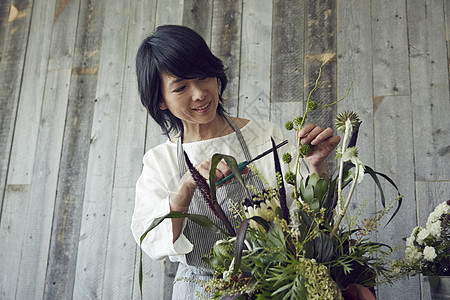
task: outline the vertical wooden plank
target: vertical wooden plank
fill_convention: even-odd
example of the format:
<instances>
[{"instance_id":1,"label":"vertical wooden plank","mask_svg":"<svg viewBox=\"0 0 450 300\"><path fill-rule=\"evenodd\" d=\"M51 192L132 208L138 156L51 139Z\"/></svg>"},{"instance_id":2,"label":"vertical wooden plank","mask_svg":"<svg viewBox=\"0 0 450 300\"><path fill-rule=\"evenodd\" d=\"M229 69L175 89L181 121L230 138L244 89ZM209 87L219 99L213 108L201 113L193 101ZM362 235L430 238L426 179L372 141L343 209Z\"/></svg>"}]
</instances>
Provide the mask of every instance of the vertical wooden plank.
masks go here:
<instances>
[{"instance_id":1,"label":"vertical wooden plank","mask_svg":"<svg viewBox=\"0 0 450 300\"><path fill-rule=\"evenodd\" d=\"M2 242L0 252L0 264L5 271L0 276L0 294L6 299L14 299L17 286L22 253L22 246L29 242L25 237L27 225L22 219L28 215L30 207L29 198L31 194L31 180L37 143L41 109L47 64L51 38L52 26L55 7L55 1L47 1L43 3L36 3L33 7L29 37L29 45L37 45L27 49L18 110L14 134L14 140L8 172L7 184L12 188L7 188L5 193L0 228L0 238ZM23 13L29 13L28 9L24 8Z\"/></svg>"},{"instance_id":2,"label":"vertical wooden plank","mask_svg":"<svg viewBox=\"0 0 450 300\"><path fill-rule=\"evenodd\" d=\"M116 159L116 150L125 63L130 3L122 1L112 1L106 5L102 39L102 49L100 58L96 98L91 135L91 142L83 208L83 216L80 229L80 238L78 248L73 298L78 299L93 299L102 298L102 287L104 280L104 273L111 208L112 191L114 176L114 163Z\"/></svg>"},{"instance_id":3,"label":"vertical wooden plank","mask_svg":"<svg viewBox=\"0 0 450 300\"><path fill-rule=\"evenodd\" d=\"M304 42L305 27L303 15L305 15L304 0L286 1L276 0L273 5L272 40L271 99L271 103L284 102L303 102L303 95L304 93L303 86Z\"/></svg>"},{"instance_id":4,"label":"vertical wooden plank","mask_svg":"<svg viewBox=\"0 0 450 300\"><path fill-rule=\"evenodd\" d=\"M242 17L242 36L239 93L238 115L243 118L258 119L263 119L268 120L270 116L270 77L271 55L272 15L272 1L266 0L260 1L251 0L243 2Z\"/></svg>"},{"instance_id":5,"label":"vertical wooden plank","mask_svg":"<svg viewBox=\"0 0 450 300\"><path fill-rule=\"evenodd\" d=\"M374 96L395 95L410 95L409 65L407 31L406 5L406 1L402 0L383 0L372 2L373 49L374 87Z\"/></svg>"},{"instance_id":6,"label":"vertical wooden plank","mask_svg":"<svg viewBox=\"0 0 450 300\"><path fill-rule=\"evenodd\" d=\"M30 184L33 172L34 160L36 152L38 131L43 97L45 84L45 77L47 69L55 7L56 0L38 2L34 4L29 35L29 45L33 45L27 49L21 88L16 122L7 181L8 184Z\"/></svg>"},{"instance_id":7,"label":"vertical wooden plank","mask_svg":"<svg viewBox=\"0 0 450 300\"><path fill-rule=\"evenodd\" d=\"M313 88L318 75L320 66L325 59L326 63L322 69L322 73L318 87L310 99L317 101L321 105L334 102L336 99L336 30L336 1L332 0L318 2L318 1L307 0L305 6L306 13L305 54L305 90L304 97L305 101ZM308 121L317 123L325 127L332 126L332 120L334 119L336 108L332 105L331 107L314 111L309 114L310 118Z\"/></svg>"},{"instance_id":8,"label":"vertical wooden plank","mask_svg":"<svg viewBox=\"0 0 450 300\"><path fill-rule=\"evenodd\" d=\"M377 242L388 244L392 247L403 246L403 242L402 238L410 235L411 229L415 227L417 223L415 213L416 209L414 179L413 156L412 150L413 144L411 101L409 96L391 96L380 99L374 114L375 145L383 145L383 147L375 151L376 169L381 172L389 175L390 177L397 185L404 197L401 209L388 226L380 229L377 235ZM377 295L379 299L414 299L420 294L419 279L416 277L409 280L405 279L396 282L392 285L386 285L379 286ZM396 196L396 191L386 183L384 191L387 199L394 199ZM393 252L393 258L402 258L404 255L404 249Z\"/></svg>"},{"instance_id":9,"label":"vertical wooden plank","mask_svg":"<svg viewBox=\"0 0 450 300\"><path fill-rule=\"evenodd\" d=\"M416 180L448 180L450 176L450 123L448 114L450 110L449 91L449 73L448 65L441 62L448 62L445 38L445 23L443 0L437 1L422 0L420 1L408 1L408 33L410 48L411 83L414 129L414 148Z\"/></svg>"},{"instance_id":10,"label":"vertical wooden plank","mask_svg":"<svg viewBox=\"0 0 450 300\"><path fill-rule=\"evenodd\" d=\"M211 39L211 49L214 54L223 61L225 67L228 80L227 87L223 95L225 109L231 116L237 116L239 91L239 72L240 58L241 36L242 6L242 0L221 0L219 1L214 1L213 11Z\"/></svg>"},{"instance_id":11,"label":"vertical wooden plank","mask_svg":"<svg viewBox=\"0 0 450 300\"><path fill-rule=\"evenodd\" d=\"M154 28L156 5L156 1L131 1L128 30L126 60L120 116L114 175L114 183L111 206L111 212L109 228L108 241L106 252L105 275L102 294L104 299L122 299L139 298L139 292L134 289L138 282L137 272L139 268L136 255L137 245L131 233L130 224L134 206L135 192L135 185L141 171L143 151L145 143L146 119L146 111L139 100L135 70L135 56L139 45L143 38ZM146 270L156 274L145 278L144 298L159 298L158 293L162 293L161 285L163 280L162 273L162 262L158 261L145 264Z\"/></svg>"},{"instance_id":12,"label":"vertical wooden plank","mask_svg":"<svg viewBox=\"0 0 450 300\"><path fill-rule=\"evenodd\" d=\"M185 0L183 10L183 17L182 24L193 29L203 37L208 45L210 45L211 35L211 27L212 11L213 1L207 0Z\"/></svg>"},{"instance_id":13,"label":"vertical wooden plank","mask_svg":"<svg viewBox=\"0 0 450 300\"><path fill-rule=\"evenodd\" d=\"M18 284L16 295L17 299L25 299L42 298L46 276L46 271L55 200L64 130L73 55L77 20L80 0L73 0L65 3L58 2L53 28L51 48L39 132L34 172L32 181L28 215L25 222L26 226L25 232L27 240L23 245Z\"/></svg>"},{"instance_id":14,"label":"vertical wooden plank","mask_svg":"<svg viewBox=\"0 0 450 300\"><path fill-rule=\"evenodd\" d=\"M339 4L337 8L337 91L337 99L343 98L352 83L351 89L347 97L337 105L338 114L347 110L355 111L362 121L356 146L359 151L359 156L363 163L374 168L375 147L379 150L383 148L374 144L373 111L372 56L371 17L370 0L351 0ZM377 204L381 204L375 194L375 184L369 178L358 185L350 206L350 215L357 216L359 221L372 217L376 210ZM366 208L361 212L362 205Z\"/></svg>"},{"instance_id":15,"label":"vertical wooden plank","mask_svg":"<svg viewBox=\"0 0 450 300\"><path fill-rule=\"evenodd\" d=\"M167 24L181 24L183 17L183 12L184 0L158 0L157 5L156 26Z\"/></svg>"},{"instance_id":16,"label":"vertical wooden plank","mask_svg":"<svg viewBox=\"0 0 450 300\"><path fill-rule=\"evenodd\" d=\"M274 1L273 5L272 36L271 88L270 105L270 120L283 128L287 120L291 120L303 114L304 110L303 100L304 94L303 75L305 54L304 39L305 31L304 14L305 16L304 0L297 0L295 1ZM295 134L287 134L290 144L294 146L296 142Z\"/></svg>"},{"instance_id":17,"label":"vertical wooden plank","mask_svg":"<svg viewBox=\"0 0 450 300\"><path fill-rule=\"evenodd\" d=\"M69 91L69 96L59 174L53 222L52 233L49 249L46 283L43 299L72 299L80 226L82 215L82 209L86 178L91 132L101 41L104 7L105 1L81 0L76 31L75 49Z\"/></svg>"},{"instance_id":18,"label":"vertical wooden plank","mask_svg":"<svg viewBox=\"0 0 450 300\"><path fill-rule=\"evenodd\" d=\"M329 104L337 100L336 68L336 21L336 0L319 1L309 0L305 0L305 10L306 14L305 19L306 24L305 29L305 53L304 76L304 84L305 88L304 97L305 101L313 88L319 73L319 69L323 60L327 63L322 67L322 72L318 87L311 96L311 100L317 101L319 105ZM336 106L330 106L309 113L307 121L318 124L324 128L333 127L333 121L336 115ZM327 167L330 171L335 169L335 161L331 159L327 161Z\"/></svg>"},{"instance_id":19,"label":"vertical wooden plank","mask_svg":"<svg viewBox=\"0 0 450 300\"><path fill-rule=\"evenodd\" d=\"M0 5L1 17L1 27L0 72L0 175L0 219L3 201L12 142L17 111L22 76L31 18L32 10L32 1L27 0L21 1L2 1Z\"/></svg>"},{"instance_id":20,"label":"vertical wooden plank","mask_svg":"<svg viewBox=\"0 0 450 300\"><path fill-rule=\"evenodd\" d=\"M146 256L143 259L144 270L147 274L144 273L146 280L151 282L146 283L142 293L153 294L154 285L160 284L158 293L159 299L171 299L172 295L172 291L173 281L178 265L177 263L173 263L167 258L163 261L154 261ZM155 20L156 18L155 28L165 24L174 24L181 25L183 19L184 7L184 0L171 0L165 1L159 0L157 3ZM167 137L162 134L160 126L147 114L147 128L145 149L150 149L166 141ZM138 282L136 279L135 286L135 295L138 295Z\"/></svg>"}]
</instances>

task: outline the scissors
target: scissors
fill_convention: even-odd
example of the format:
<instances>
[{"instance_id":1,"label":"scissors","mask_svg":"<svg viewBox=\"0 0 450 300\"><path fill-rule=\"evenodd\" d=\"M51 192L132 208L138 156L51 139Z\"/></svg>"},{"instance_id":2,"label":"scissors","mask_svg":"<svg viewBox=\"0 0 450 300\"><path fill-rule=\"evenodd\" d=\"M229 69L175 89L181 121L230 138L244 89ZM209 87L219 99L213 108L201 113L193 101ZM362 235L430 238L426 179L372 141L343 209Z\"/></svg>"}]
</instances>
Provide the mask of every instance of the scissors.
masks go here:
<instances>
[{"instance_id":1,"label":"scissors","mask_svg":"<svg viewBox=\"0 0 450 300\"><path fill-rule=\"evenodd\" d=\"M263 157L272 152L273 152L273 149L272 148L258 155L252 159L247 161L244 161L238 164L238 168L241 173L247 166L249 164ZM232 173L222 179L217 182L216 181L216 186L221 184L228 180L229 180L234 177L234 174ZM281 144L276 145L276 149L277 149L284 145L288 143L288 140L286 140L280 143Z\"/></svg>"}]
</instances>

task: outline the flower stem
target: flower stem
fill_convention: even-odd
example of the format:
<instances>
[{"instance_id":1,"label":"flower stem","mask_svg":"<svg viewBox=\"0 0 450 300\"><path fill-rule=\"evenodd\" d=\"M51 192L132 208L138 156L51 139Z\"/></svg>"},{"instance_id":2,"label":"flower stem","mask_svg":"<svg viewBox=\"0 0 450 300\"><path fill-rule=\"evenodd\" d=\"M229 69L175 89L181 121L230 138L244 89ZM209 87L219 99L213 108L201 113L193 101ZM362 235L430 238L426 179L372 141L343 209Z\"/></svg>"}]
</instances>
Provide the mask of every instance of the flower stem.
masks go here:
<instances>
[{"instance_id":1,"label":"flower stem","mask_svg":"<svg viewBox=\"0 0 450 300\"><path fill-rule=\"evenodd\" d=\"M313 92L317 89L319 80L321 76L322 70L322 68L326 62L324 58L323 61L319 69L319 73L317 78L316 79L315 84L313 88L310 92L308 96L306 104L306 108L299 126L297 127L297 131L300 131L303 127L306 117L309 111L308 108L308 104L310 101ZM300 156L300 151L301 139L297 137L297 153L295 163L295 169L294 176L295 174L294 191L294 196L297 201L298 199L298 192L297 194L298 189L297 176L299 168Z\"/></svg>"},{"instance_id":2,"label":"flower stem","mask_svg":"<svg viewBox=\"0 0 450 300\"><path fill-rule=\"evenodd\" d=\"M335 234L347 210L352 197L357 184L357 179L359 175L360 168L358 163L356 163L355 170L355 174L350 191L347 197L345 205L342 212L340 213L337 221L334 226L330 235L332 238ZM338 191L342 194L342 189Z\"/></svg>"}]
</instances>

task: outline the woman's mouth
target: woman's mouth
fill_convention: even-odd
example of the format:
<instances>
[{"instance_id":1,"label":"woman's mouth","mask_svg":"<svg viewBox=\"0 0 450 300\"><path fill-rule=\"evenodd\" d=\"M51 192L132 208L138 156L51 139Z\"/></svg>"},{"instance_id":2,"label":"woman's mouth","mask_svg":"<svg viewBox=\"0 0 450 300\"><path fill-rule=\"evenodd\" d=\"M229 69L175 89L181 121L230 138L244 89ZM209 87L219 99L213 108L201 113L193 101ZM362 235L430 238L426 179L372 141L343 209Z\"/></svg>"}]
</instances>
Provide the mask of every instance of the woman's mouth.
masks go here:
<instances>
[{"instance_id":1,"label":"woman's mouth","mask_svg":"<svg viewBox=\"0 0 450 300\"><path fill-rule=\"evenodd\" d=\"M210 106L211 102L206 103L205 105L195 108L192 109L196 111L200 111L200 112L205 110Z\"/></svg>"}]
</instances>

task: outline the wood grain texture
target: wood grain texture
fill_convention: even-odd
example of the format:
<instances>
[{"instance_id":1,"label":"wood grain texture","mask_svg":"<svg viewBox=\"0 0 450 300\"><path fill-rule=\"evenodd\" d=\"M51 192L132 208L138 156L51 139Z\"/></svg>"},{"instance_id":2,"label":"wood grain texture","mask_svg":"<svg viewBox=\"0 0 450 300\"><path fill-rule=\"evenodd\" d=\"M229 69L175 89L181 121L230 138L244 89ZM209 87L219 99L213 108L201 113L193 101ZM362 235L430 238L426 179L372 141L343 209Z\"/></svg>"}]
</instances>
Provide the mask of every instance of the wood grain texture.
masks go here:
<instances>
[{"instance_id":1,"label":"wood grain texture","mask_svg":"<svg viewBox=\"0 0 450 300\"><path fill-rule=\"evenodd\" d=\"M448 113L450 109L448 64L442 63L448 61L446 41L441 37L445 37L445 22L443 8L443 1L424 1L408 1L408 35L410 44L411 78L411 85L414 127L414 139L421 142L414 143L415 165L416 180L447 180L450 175L450 120Z\"/></svg>"},{"instance_id":2,"label":"wood grain texture","mask_svg":"<svg viewBox=\"0 0 450 300\"><path fill-rule=\"evenodd\" d=\"M336 1L331 0L327 1L315 1L309 0L305 2L305 21L306 25L305 32L305 46L304 81L305 87L304 98L305 102L315 84L319 74L319 69L323 61L326 62L322 69L321 77L317 88L312 95L311 100L317 101L319 106L331 103L336 101L336 31L333 29L336 28ZM331 127L334 118L336 114L336 106L332 106L309 113L308 122L319 124L323 127Z\"/></svg>"},{"instance_id":3,"label":"wood grain texture","mask_svg":"<svg viewBox=\"0 0 450 300\"><path fill-rule=\"evenodd\" d=\"M139 266L136 262L136 254L137 244L132 235L129 224L133 213L135 193L135 185L142 166L142 158L144 151L147 113L139 100L135 70L135 58L138 46L142 40L154 27L155 21L156 1L131 2L127 39L123 85L118 132L112 196L111 203L111 213L108 231L108 241L106 246L105 275L102 294L105 299L127 299L132 295L138 298L138 294L134 295L135 283L139 282L135 277L135 270ZM152 266L147 266L160 274L162 262L152 261ZM159 287L163 278L159 276L153 276L153 280L148 283Z\"/></svg>"},{"instance_id":4,"label":"wood grain texture","mask_svg":"<svg viewBox=\"0 0 450 300\"><path fill-rule=\"evenodd\" d=\"M410 235L411 229L417 225L415 214L416 204L415 200L413 157L413 147L412 114L409 96L391 96L382 98L374 115L375 143L384 147L375 153L375 167L377 171L387 174L396 184L404 197L401 208L395 218L385 227L380 228L377 234L377 242L388 244L392 247L404 246L402 238ZM397 299L401 296L407 299L414 299L420 292L418 276L413 278L397 281L392 285L382 285L377 288L379 299ZM391 203L397 196L396 191L386 181L382 181L387 205ZM397 259L403 257L404 249L397 248L392 257ZM377 205L377 211L383 210L383 206ZM383 218L381 222L387 222L389 218Z\"/></svg>"},{"instance_id":5,"label":"wood grain texture","mask_svg":"<svg viewBox=\"0 0 450 300\"><path fill-rule=\"evenodd\" d=\"M306 106L306 101L314 87L319 74L320 66L325 62L322 68L319 82L317 88L311 95L311 100L316 101L321 106L332 103L337 100L337 93L336 75L337 70L336 43L336 0L321 1L305 0L305 51L304 74L304 98L303 100ZM333 127L333 121L336 115L336 106L333 105L309 112L307 122L311 122L319 125L324 128ZM327 168L332 170L336 169L334 160L327 160Z\"/></svg>"},{"instance_id":6,"label":"wood grain texture","mask_svg":"<svg viewBox=\"0 0 450 300\"><path fill-rule=\"evenodd\" d=\"M105 3L101 1L81 0L80 7L76 28L77 32L74 48L73 66L69 92L68 104L61 157L60 169L55 206L47 270L47 278L45 284L44 299L72 299L77 257L78 245L83 203L90 143L91 143L91 131L96 91L98 67L100 56L103 16Z\"/></svg>"},{"instance_id":7,"label":"wood grain texture","mask_svg":"<svg viewBox=\"0 0 450 300\"><path fill-rule=\"evenodd\" d=\"M239 103L238 116L242 118L259 119L264 119L268 120L270 115L270 76L271 54L272 14L272 1L265 0L261 1L251 0L253 1L244 1L242 13L242 35L241 58L239 92Z\"/></svg>"},{"instance_id":8,"label":"wood grain texture","mask_svg":"<svg viewBox=\"0 0 450 300\"><path fill-rule=\"evenodd\" d=\"M305 49L304 43L305 27L304 19L305 13L304 0L288 1L276 0L273 4L272 39L271 96L270 98L272 103L283 102L303 102L304 95L303 84L304 79L303 77Z\"/></svg>"},{"instance_id":9,"label":"wood grain texture","mask_svg":"<svg viewBox=\"0 0 450 300\"><path fill-rule=\"evenodd\" d=\"M28 36L31 19L32 9L31 5L32 1L3 1L0 5L1 20L0 37L1 46L0 49L0 112L0 209L3 205L3 202L12 143L13 139L15 122L16 118L25 58L26 49L28 42ZM0 219L2 214L0 210ZM11 12L15 9L17 11ZM21 17L19 18L19 11Z\"/></svg>"},{"instance_id":10,"label":"wood grain texture","mask_svg":"<svg viewBox=\"0 0 450 300\"><path fill-rule=\"evenodd\" d=\"M54 0L48 1L0 0L0 202L0 299L140 299L138 280L139 249L129 229L134 197L134 184L141 171L143 152L167 140L141 105L136 88L134 58L139 42L161 24L184 24L198 30L228 69L229 84L225 96L225 106L231 114L254 119L269 119L281 126L304 110L304 101L313 85L323 56L328 62L323 69L321 85L312 98L320 103L329 103L343 96L352 81L353 85L346 100L329 109L312 113L309 120L324 126L330 126L336 113L352 108L363 120L358 141L359 154L363 162L392 177L406 196L401 211L392 224L378 232L376 239L398 247L416 224L422 224L437 202L449 192L449 66L449 3L444 0L371 1L255 0L130 0ZM154 261L144 255L144 299L171 299L177 264L166 261ZM378 287L380 299L427 299L427 279L415 277L392 286ZM358 213L357 204L370 199L361 217L369 216L380 208L379 195L368 177L357 190L351 213ZM396 194L386 185L387 197L392 198ZM329 160L329 170L334 170L334 160ZM286 132L292 143L295 137Z\"/></svg>"},{"instance_id":11,"label":"wood grain texture","mask_svg":"<svg viewBox=\"0 0 450 300\"><path fill-rule=\"evenodd\" d=\"M111 219L111 204L114 176L114 163L116 159L116 152L121 105L126 53L126 44L128 31L130 3L121 1L111 1L106 6L102 37L102 49L108 49L108 51L102 51L100 57L96 95L91 133L91 140L83 207L83 216L80 229L80 238L78 246L76 271L73 297L81 299L102 298L103 294L104 272L109 229L109 223L115 221Z\"/></svg>"},{"instance_id":12,"label":"wood grain texture","mask_svg":"<svg viewBox=\"0 0 450 300\"><path fill-rule=\"evenodd\" d=\"M37 143L39 125L43 99L48 61L49 57L52 29L56 5L56 0L48 0L50 1L37 2L33 5L33 9L29 34L28 39L28 43L33 46L27 48L18 109L15 127L7 181L8 184L30 184L33 172L34 163L28 163L29 161L33 162L35 158Z\"/></svg>"},{"instance_id":13,"label":"wood grain texture","mask_svg":"<svg viewBox=\"0 0 450 300\"><path fill-rule=\"evenodd\" d=\"M337 58L337 99L341 99L348 91L348 96L337 105L338 114L348 110L356 112L362 122L359 131L357 145L358 155L364 164L374 168L375 162L375 151L381 151L382 147L375 144L373 122L374 112L372 75L373 77L372 60L373 54L371 32L371 23L366 21L371 17L370 1L353 0L340 3L337 8ZM380 202L375 196L375 184L367 177L357 188L350 206L351 215L358 216L359 222L372 216ZM361 206L365 204L364 208L361 212Z\"/></svg>"},{"instance_id":14,"label":"wood grain texture","mask_svg":"<svg viewBox=\"0 0 450 300\"><path fill-rule=\"evenodd\" d=\"M202 0L185 0L183 8L183 15L182 24L194 30L201 35L208 45L210 45L211 37L211 24L213 4L214 1Z\"/></svg>"},{"instance_id":15,"label":"wood grain texture","mask_svg":"<svg viewBox=\"0 0 450 300\"><path fill-rule=\"evenodd\" d=\"M397 95L410 95L409 62L408 48L407 27L406 2L402 0L388 1L388 0L372 1L372 26L373 48L374 96Z\"/></svg>"},{"instance_id":16,"label":"wood grain texture","mask_svg":"<svg viewBox=\"0 0 450 300\"><path fill-rule=\"evenodd\" d=\"M39 219L33 213L33 195L31 183L35 162L35 153L37 148L39 128L41 122L40 118L45 82L45 78L51 38L53 15L55 4L52 0L41 4L37 4L32 8L35 16L41 14L45 18L31 18L31 26L42 26L41 31L31 29L29 38L30 44L39 40L42 47L37 47L36 52L43 56L38 58L32 50L27 51L17 117L15 124L14 135L8 172L8 183L15 187L6 190L2 210L2 217L0 227L0 237L2 241L0 260L3 270L0 280L0 295L6 299L12 299L16 296L22 255L30 255L28 245L32 244L35 232L28 232L34 222L40 223ZM36 89L33 94L25 84L32 84ZM33 71L42 76L35 80ZM31 223L23 222L30 216ZM36 187L43 183L36 182ZM40 255L36 253L35 261ZM23 13L31 13L29 9ZM24 278L29 282L29 278ZM39 235L37 239L39 244ZM25 245L25 251L22 250Z\"/></svg>"},{"instance_id":17,"label":"wood grain texture","mask_svg":"<svg viewBox=\"0 0 450 300\"><path fill-rule=\"evenodd\" d=\"M80 0L72 0L61 9L58 19L54 21L44 96L40 121L38 142L36 150L36 157L31 190L31 200L28 215L26 219L26 226L27 242L23 245L19 276L21 284L24 288L17 288L16 298L28 299L42 297L44 289L43 282L45 282L48 253L52 229L53 213L55 204L56 190L58 179L61 153L68 100L69 87L72 70L72 64L76 30L76 26L66 27L67 23L73 24L77 22Z\"/></svg>"},{"instance_id":18,"label":"wood grain texture","mask_svg":"<svg viewBox=\"0 0 450 300\"><path fill-rule=\"evenodd\" d=\"M241 41L242 4L242 0L227 0L223 1L215 1L214 6L211 33L211 52L223 61L228 79L227 87L223 95L225 109L231 116L236 116L238 108L239 88L240 55Z\"/></svg>"}]
</instances>

